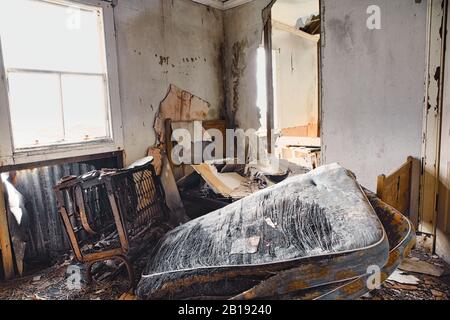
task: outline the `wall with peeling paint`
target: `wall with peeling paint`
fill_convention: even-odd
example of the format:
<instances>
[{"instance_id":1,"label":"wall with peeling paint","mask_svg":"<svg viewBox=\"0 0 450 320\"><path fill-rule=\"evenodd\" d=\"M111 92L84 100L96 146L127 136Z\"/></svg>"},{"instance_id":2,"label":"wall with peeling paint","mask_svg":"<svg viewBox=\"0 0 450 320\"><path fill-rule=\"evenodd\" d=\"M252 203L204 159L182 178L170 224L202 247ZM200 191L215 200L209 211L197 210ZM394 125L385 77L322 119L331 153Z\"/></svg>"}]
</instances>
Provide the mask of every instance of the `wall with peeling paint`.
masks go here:
<instances>
[{"instance_id":1,"label":"wall with peeling paint","mask_svg":"<svg viewBox=\"0 0 450 320\"><path fill-rule=\"evenodd\" d=\"M377 176L383 173L391 173L403 164L409 155L421 159L423 114L426 62L426 45L427 1L383 0L341 0L337 1L325 0L322 4L322 21L324 21L322 39L322 115L323 159L325 163L339 162L344 166L354 171L361 183L372 190L376 189ZM366 23L369 16L366 12L369 5L378 5L381 10L381 30L369 30Z\"/></svg>"},{"instance_id":2,"label":"wall with peeling paint","mask_svg":"<svg viewBox=\"0 0 450 320\"><path fill-rule=\"evenodd\" d=\"M120 89L126 159L127 164L146 155L147 149L156 142L153 126L160 102L165 98L171 83L211 103L208 119L218 119L223 106L223 97L222 48L224 40L223 23L223 12L186 0L128 0L118 1L118 5L114 8L119 65Z\"/></svg>"},{"instance_id":3,"label":"wall with peeling paint","mask_svg":"<svg viewBox=\"0 0 450 320\"><path fill-rule=\"evenodd\" d=\"M224 15L225 37L225 52L224 56L225 66L225 94L227 115L231 125L235 125L244 129L258 129L260 126L260 113L257 104L257 50L262 42L263 25L262 10L272 1L268 0L257 0L239 7L225 11Z\"/></svg>"}]
</instances>

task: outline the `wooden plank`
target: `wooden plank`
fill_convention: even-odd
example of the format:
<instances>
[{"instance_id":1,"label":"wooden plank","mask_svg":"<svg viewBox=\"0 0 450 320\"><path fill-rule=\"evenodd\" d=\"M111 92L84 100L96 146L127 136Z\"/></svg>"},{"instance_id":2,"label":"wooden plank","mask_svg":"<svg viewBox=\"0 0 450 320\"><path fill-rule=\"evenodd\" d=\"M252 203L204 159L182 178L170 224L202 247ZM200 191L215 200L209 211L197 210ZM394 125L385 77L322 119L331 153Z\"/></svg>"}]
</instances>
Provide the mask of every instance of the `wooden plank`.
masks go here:
<instances>
[{"instance_id":1,"label":"wooden plank","mask_svg":"<svg viewBox=\"0 0 450 320\"><path fill-rule=\"evenodd\" d=\"M241 183L242 183L246 180L237 173L218 173L216 169L212 166L208 164L201 164L199 165L194 165L192 166L202 177L206 182L213 190L215 192L226 197L230 197L233 191L239 187Z\"/></svg>"},{"instance_id":2,"label":"wooden plank","mask_svg":"<svg viewBox=\"0 0 450 320\"><path fill-rule=\"evenodd\" d=\"M286 128L282 129L282 136L287 137L309 137L309 127L307 126L297 126L299 127Z\"/></svg>"},{"instance_id":3,"label":"wooden plank","mask_svg":"<svg viewBox=\"0 0 450 320\"><path fill-rule=\"evenodd\" d=\"M320 41L320 35L312 35L301 30L295 28L282 22L278 21L272 19L272 22L273 28L283 31L288 32L297 36L302 37L302 38L316 43Z\"/></svg>"},{"instance_id":4,"label":"wooden plank","mask_svg":"<svg viewBox=\"0 0 450 320\"><path fill-rule=\"evenodd\" d=\"M169 160L165 154L161 153L161 160L162 164L161 175L160 175L166 198L166 203L169 208L171 212L171 222L176 225L182 222L186 222L186 216L184 207L174 176L171 165L169 162ZM149 150L149 155L151 155L150 152Z\"/></svg>"},{"instance_id":5,"label":"wooden plank","mask_svg":"<svg viewBox=\"0 0 450 320\"><path fill-rule=\"evenodd\" d=\"M0 244L2 256L3 266L4 271L6 280L11 280L14 276L14 266L12 250L11 242L10 237L7 217L6 204L4 197L3 182L2 184L0 180Z\"/></svg>"},{"instance_id":6,"label":"wooden plank","mask_svg":"<svg viewBox=\"0 0 450 320\"><path fill-rule=\"evenodd\" d=\"M409 216L411 195L412 177L413 158L410 156L405 164L389 176L383 175L379 176L378 179L377 193L378 197L386 203L392 206L404 214Z\"/></svg>"},{"instance_id":7,"label":"wooden plank","mask_svg":"<svg viewBox=\"0 0 450 320\"><path fill-rule=\"evenodd\" d=\"M226 132L227 128L227 124L225 120L213 120L209 121L203 121L202 125L205 131L206 131L213 129L220 130L223 136L223 156L225 157L227 149L227 142L226 138L227 136Z\"/></svg>"}]
</instances>

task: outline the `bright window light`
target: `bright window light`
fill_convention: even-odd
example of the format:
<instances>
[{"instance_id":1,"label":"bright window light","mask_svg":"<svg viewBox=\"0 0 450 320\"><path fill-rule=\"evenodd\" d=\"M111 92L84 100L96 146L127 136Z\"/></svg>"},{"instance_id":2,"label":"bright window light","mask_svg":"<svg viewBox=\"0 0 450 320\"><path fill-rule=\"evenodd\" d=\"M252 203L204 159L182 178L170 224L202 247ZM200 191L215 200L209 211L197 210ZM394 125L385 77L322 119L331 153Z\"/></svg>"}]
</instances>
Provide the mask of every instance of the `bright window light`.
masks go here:
<instances>
[{"instance_id":1,"label":"bright window light","mask_svg":"<svg viewBox=\"0 0 450 320\"><path fill-rule=\"evenodd\" d=\"M63 0L2 0L0 4L0 37L3 61L8 83L9 108L14 146L16 150L60 144L71 144L102 140L111 140L110 114L102 8L82 5Z\"/></svg>"},{"instance_id":2,"label":"bright window light","mask_svg":"<svg viewBox=\"0 0 450 320\"><path fill-rule=\"evenodd\" d=\"M266 66L266 60L265 51L264 47L259 47L257 50L257 105L260 111L260 130L264 131L267 130L267 89Z\"/></svg>"}]
</instances>

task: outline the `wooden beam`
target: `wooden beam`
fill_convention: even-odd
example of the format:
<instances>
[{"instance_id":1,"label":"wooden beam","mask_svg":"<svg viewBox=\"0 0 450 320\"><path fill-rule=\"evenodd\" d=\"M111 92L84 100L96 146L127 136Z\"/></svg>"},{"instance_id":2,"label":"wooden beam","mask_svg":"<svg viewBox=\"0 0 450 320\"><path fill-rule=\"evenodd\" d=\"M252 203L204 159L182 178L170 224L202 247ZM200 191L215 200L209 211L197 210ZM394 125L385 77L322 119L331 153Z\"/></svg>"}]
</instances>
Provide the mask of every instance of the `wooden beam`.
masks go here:
<instances>
[{"instance_id":1,"label":"wooden beam","mask_svg":"<svg viewBox=\"0 0 450 320\"><path fill-rule=\"evenodd\" d=\"M311 41L318 43L320 39L320 35L312 35L301 30L295 28L282 22L274 20L272 20L272 24L273 28L291 33L298 36L310 41Z\"/></svg>"},{"instance_id":2,"label":"wooden beam","mask_svg":"<svg viewBox=\"0 0 450 320\"><path fill-rule=\"evenodd\" d=\"M5 275L5 279L8 280L12 279L14 276L14 266L12 250L8 224L6 207L6 203L4 197L4 193L3 184L0 180L0 245L2 257L4 273Z\"/></svg>"}]
</instances>

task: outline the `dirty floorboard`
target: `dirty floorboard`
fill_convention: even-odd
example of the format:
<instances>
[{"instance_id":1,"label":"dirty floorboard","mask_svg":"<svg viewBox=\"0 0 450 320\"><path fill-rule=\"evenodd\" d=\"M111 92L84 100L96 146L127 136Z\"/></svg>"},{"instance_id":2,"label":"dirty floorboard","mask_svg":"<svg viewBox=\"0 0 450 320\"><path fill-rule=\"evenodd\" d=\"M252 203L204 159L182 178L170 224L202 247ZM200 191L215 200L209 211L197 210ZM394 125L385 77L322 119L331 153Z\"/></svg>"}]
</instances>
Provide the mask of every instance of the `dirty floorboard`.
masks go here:
<instances>
[{"instance_id":1,"label":"dirty floorboard","mask_svg":"<svg viewBox=\"0 0 450 320\"><path fill-rule=\"evenodd\" d=\"M82 290L69 290L67 286L67 276L66 274L68 263L64 263L42 271L32 276L22 278L11 282L0 284L0 300L117 300L127 291L128 283L126 275L120 275L114 280L96 283L89 285L82 285Z\"/></svg>"},{"instance_id":2,"label":"dirty floorboard","mask_svg":"<svg viewBox=\"0 0 450 320\"><path fill-rule=\"evenodd\" d=\"M364 300L446 300L450 299L450 266L435 256L432 256L419 249L417 249L412 251L411 256L416 259L422 261L441 267L444 271L443 275L439 277L418 273L401 271L408 276L413 276L419 279L418 285L404 284L393 281L388 281L383 284L381 289L373 291L366 297L362 298Z\"/></svg>"}]
</instances>

